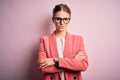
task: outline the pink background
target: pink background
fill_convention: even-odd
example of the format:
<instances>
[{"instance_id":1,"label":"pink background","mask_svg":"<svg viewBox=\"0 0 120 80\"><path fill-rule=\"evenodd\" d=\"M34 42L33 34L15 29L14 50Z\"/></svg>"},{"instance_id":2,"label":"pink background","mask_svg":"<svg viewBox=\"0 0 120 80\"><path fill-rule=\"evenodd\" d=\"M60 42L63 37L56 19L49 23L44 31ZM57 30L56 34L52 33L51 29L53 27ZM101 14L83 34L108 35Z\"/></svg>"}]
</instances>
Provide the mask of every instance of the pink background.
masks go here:
<instances>
[{"instance_id":1,"label":"pink background","mask_svg":"<svg viewBox=\"0 0 120 80\"><path fill-rule=\"evenodd\" d=\"M72 19L68 29L69 32L74 34L81 35L83 36L86 48L87 53L89 57L89 67L87 71L83 72L83 76L84 80L120 80L120 59L119 61L120 55L120 0L0 0L0 80L42 80L42 76L38 70L37 65L37 59L39 42L39 38L41 35L45 35L50 33L54 30L54 26L51 20L52 12L52 10L55 4L61 3L65 3L69 5L72 11Z\"/></svg>"}]
</instances>

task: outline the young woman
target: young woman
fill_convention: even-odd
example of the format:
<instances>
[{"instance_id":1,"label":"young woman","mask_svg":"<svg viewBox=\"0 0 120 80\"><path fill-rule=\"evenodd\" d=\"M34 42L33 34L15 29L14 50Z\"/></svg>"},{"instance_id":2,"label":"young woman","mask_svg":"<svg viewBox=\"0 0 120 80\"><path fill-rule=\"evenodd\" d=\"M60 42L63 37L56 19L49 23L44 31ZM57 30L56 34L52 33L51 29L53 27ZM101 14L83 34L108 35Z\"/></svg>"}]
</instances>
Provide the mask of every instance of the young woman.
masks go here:
<instances>
[{"instance_id":1,"label":"young woman","mask_svg":"<svg viewBox=\"0 0 120 80\"><path fill-rule=\"evenodd\" d=\"M83 40L81 36L73 35L68 33L67 28L71 18L71 11L69 7L65 4L57 4L53 10L53 15L52 19L54 24L55 24L56 30L51 34L47 36L42 36L40 39L39 57L38 61L39 65L40 71L44 73L44 79L47 80L82 80L82 77L81 72L86 70L88 66L88 58L85 51L84 46Z\"/></svg>"}]
</instances>

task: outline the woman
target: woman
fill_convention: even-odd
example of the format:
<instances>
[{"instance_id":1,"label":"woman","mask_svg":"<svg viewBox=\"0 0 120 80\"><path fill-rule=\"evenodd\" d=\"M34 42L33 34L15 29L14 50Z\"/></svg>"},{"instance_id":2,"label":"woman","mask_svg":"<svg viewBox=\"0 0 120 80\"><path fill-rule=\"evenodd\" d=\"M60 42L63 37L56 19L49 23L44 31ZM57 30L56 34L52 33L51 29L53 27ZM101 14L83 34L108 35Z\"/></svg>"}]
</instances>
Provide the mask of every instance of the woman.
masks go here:
<instances>
[{"instance_id":1,"label":"woman","mask_svg":"<svg viewBox=\"0 0 120 80\"><path fill-rule=\"evenodd\" d=\"M69 34L67 31L68 23L70 22L71 16L71 11L69 7L65 4L57 4L53 10L53 15L52 19L54 24L55 24L56 30L50 35L46 36L42 36L40 39L39 57L39 60L38 60L40 71L44 73L44 79L47 80L82 80L81 71L85 71L87 69L88 65L88 61L87 56L85 52L83 40L81 36L73 35Z\"/></svg>"}]
</instances>

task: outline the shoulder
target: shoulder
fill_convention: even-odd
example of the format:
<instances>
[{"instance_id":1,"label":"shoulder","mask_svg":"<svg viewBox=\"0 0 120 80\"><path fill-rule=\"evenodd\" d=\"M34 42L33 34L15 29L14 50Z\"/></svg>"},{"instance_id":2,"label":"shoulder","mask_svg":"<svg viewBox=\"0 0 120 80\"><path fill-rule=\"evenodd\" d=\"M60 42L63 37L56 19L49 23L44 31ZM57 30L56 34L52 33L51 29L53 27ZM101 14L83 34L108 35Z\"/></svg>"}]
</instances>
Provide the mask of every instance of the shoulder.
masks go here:
<instances>
[{"instance_id":1,"label":"shoulder","mask_svg":"<svg viewBox=\"0 0 120 80\"><path fill-rule=\"evenodd\" d=\"M49 39L49 38L51 34L49 35L43 35L38 38L41 40L45 40Z\"/></svg>"},{"instance_id":2,"label":"shoulder","mask_svg":"<svg viewBox=\"0 0 120 80\"><path fill-rule=\"evenodd\" d=\"M83 40L83 37L80 35L71 34L71 37L76 40Z\"/></svg>"},{"instance_id":3,"label":"shoulder","mask_svg":"<svg viewBox=\"0 0 120 80\"><path fill-rule=\"evenodd\" d=\"M72 41L71 39L73 46L77 46L78 47L82 44L84 43L83 37L80 35L71 34L72 39L71 37Z\"/></svg>"}]
</instances>

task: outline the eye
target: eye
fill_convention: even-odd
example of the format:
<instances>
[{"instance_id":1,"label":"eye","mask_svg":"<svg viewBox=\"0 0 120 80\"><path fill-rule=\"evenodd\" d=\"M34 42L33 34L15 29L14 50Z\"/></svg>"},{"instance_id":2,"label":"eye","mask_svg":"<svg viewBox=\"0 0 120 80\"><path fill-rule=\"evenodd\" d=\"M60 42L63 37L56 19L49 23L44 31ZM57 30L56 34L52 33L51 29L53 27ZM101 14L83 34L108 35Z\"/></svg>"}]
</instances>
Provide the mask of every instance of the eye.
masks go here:
<instances>
[{"instance_id":1,"label":"eye","mask_svg":"<svg viewBox=\"0 0 120 80\"><path fill-rule=\"evenodd\" d=\"M64 18L64 20L69 20L69 18Z\"/></svg>"},{"instance_id":2,"label":"eye","mask_svg":"<svg viewBox=\"0 0 120 80\"><path fill-rule=\"evenodd\" d=\"M54 18L57 20L61 20L61 18Z\"/></svg>"}]
</instances>

